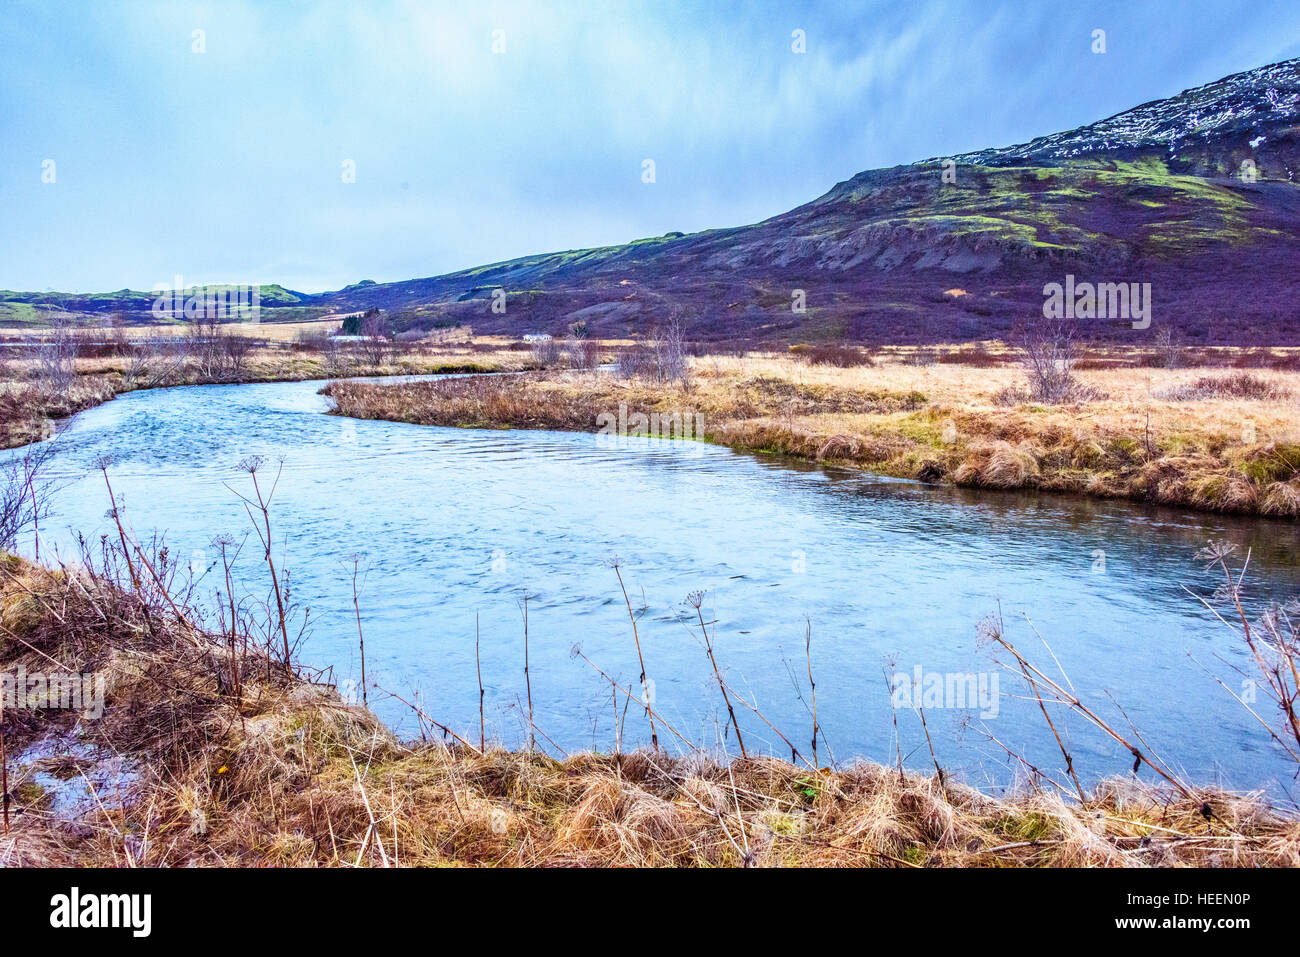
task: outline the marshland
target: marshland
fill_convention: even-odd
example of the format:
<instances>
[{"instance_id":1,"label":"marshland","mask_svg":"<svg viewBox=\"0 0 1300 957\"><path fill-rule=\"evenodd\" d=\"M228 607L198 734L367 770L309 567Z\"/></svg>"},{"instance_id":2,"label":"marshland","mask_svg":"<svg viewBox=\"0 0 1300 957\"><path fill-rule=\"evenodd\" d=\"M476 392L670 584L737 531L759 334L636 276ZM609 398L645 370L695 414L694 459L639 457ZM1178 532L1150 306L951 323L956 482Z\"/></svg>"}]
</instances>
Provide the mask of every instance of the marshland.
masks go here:
<instances>
[{"instance_id":1,"label":"marshland","mask_svg":"<svg viewBox=\"0 0 1300 957\"><path fill-rule=\"evenodd\" d=\"M1294 477L1288 443L1296 376L1285 351L1193 354L1173 368L1115 350L1076 358L1067 396L1039 398L1023 344L912 350L759 349L678 356L624 342L520 348L467 338L390 350L345 371L417 375L119 389L122 357L76 358L76 372L122 394L61 424L53 439L8 453L18 558L5 565L4 670L81 666L106 675L108 717L96 724L54 709L5 726L11 862L257 863L1010 864L1296 863L1294 609L1300 536L1289 512L1258 515ZM704 440L597 435L597 415L620 408L701 415ZM1033 463L1016 482L970 481L1006 449ZM273 372L305 375L328 357L266 345ZM1248 507L1194 497L1209 476L1251 488ZM1178 476L1178 495L1140 494L1151 473ZM948 684L935 698L921 692L935 674ZM39 370L9 388L41 388ZM469 359L505 373L475 376Z\"/></svg>"}]
</instances>

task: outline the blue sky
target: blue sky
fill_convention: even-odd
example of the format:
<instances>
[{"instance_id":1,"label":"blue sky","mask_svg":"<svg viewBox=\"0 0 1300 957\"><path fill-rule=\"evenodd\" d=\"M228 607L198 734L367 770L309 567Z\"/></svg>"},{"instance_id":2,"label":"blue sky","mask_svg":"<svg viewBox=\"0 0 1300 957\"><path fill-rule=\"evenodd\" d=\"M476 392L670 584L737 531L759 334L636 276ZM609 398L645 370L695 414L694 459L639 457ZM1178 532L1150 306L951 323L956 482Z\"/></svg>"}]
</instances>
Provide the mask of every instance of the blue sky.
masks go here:
<instances>
[{"instance_id":1,"label":"blue sky","mask_svg":"<svg viewBox=\"0 0 1300 957\"><path fill-rule=\"evenodd\" d=\"M183 274L186 281L277 282L306 291L427 276L527 254L756 221L808 201L859 170L1015 142L1089 122L1227 74L1300 54L1300 4L1294 0L1143 2L747 2L395 2L6 2L0 18L0 288L89 292L151 287ZM1091 53L1091 32L1106 30L1107 53ZM795 29L806 32L806 54L791 52ZM642 183L642 162L655 160L656 183ZM55 160L55 183L42 183L42 162ZM356 163L356 182L343 183L343 161ZM493 53L493 30L504 30L505 53ZM194 30L203 30L206 52L194 53Z\"/></svg>"}]
</instances>

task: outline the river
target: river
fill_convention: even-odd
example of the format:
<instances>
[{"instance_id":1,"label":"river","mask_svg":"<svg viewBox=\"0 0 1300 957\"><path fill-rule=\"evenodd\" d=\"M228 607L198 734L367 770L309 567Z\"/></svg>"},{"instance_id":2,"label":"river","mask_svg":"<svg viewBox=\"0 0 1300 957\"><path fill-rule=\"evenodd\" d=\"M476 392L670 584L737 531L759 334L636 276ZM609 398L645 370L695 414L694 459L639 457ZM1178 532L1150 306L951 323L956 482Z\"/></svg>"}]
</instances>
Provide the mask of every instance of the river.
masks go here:
<instances>
[{"instance_id":1,"label":"river","mask_svg":"<svg viewBox=\"0 0 1300 957\"><path fill-rule=\"evenodd\" d=\"M1004 785L1018 773L1002 744L1046 767L1060 767L1060 756L1036 703L976 638L979 620L1000 608L1010 638L1053 675L1056 667L1023 615L1047 641L1081 696L1129 732L1108 691L1156 751L1191 779L1242 788L1287 786L1295 769L1253 718L1206 673L1217 673L1239 694L1250 663L1238 638L1184 590L1208 595L1219 581L1192 557L1209 539L1226 539L1251 552L1251 612L1298 593L1300 532L1294 522L1237 519L1109 501L960 490L737 453L710 445L635 439L613 444L589 434L457 430L327 416L320 381L161 389L131 393L77 416L58 438L53 470L62 486L42 530L42 549L73 557L76 530L93 540L112 528L96 459L105 454L124 515L143 539L156 530L201 573L215 561L214 536L250 534L238 572L251 591L267 587L248 517L230 487L249 488L239 460L256 453L284 464L272 514L295 599L310 606L312 626L301 657L354 689L360 671L352 603L352 555L361 554L368 677L470 737L478 738L477 619L490 735L514 746L526 739L522 598L527 593L533 709L542 748L611 748L616 714L609 684L569 650L574 645L623 684L638 685L639 667L626 607L610 559L617 555L638 624L655 710L690 740L715 747L726 718L687 594L702 589L705 620L716 621L715 650L729 681L806 752L810 734L805 637L809 622L822 759L896 761L887 661L903 675L983 674L989 694L983 701L932 700L925 714L940 763L977 787ZM1132 756L1073 716L1064 716L1077 768L1089 780L1128 770ZM897 720L905 763L924 769L931 759L916 712L903 706ZM760 719L737 705L749 750L790 754ZM372 688L370 706L401 733L416 733L409 708ZM635 705L627 711L623 743L649 742L645 717ZM207 571L199 590L210 595L219 576ZM661 728L660 743L681 746Z\"/></svg>"}]
</instances>

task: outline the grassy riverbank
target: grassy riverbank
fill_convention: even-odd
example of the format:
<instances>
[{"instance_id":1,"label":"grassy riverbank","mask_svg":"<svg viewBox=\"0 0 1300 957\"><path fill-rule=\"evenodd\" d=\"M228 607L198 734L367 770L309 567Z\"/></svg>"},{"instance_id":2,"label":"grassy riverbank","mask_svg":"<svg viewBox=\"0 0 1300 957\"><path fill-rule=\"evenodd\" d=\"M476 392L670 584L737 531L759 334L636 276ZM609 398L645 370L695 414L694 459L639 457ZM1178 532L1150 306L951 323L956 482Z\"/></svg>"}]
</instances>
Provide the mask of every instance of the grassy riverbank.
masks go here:
<instances>
[{"instance_id":1,"label":"grassy riverbank","mask_svg":"<svg viewBox=\"0 0 1300 957\"><path fill-rule=\"evenodd\" d=\"M558 761L541 753L479 746L477 729L445 729L422 713L430 741L400 741L367 710L347 703L317 674L290 672L270 648L240 632L210 634L193 625L182 601L158 583L170 580L165 557L132 544L133 562L110 558L111 574L82 567L44 568L12 556L0 558L0 673L91 673L104 679L104 710L96 721L66 709L7 708L2 720L8 822L0 833L0 865L276 866L564 865L789 866L1300 866L1300 820L1257 797L1183 786L1157 787L1112 779L1076 798L1068 788L1026 787L1009 796L989 796L945 777L863 763L829 769L755 755L728 762L684 749L575 754Z\"/></svg>"},{"instance_id":2,"label":"grassy riverbank","mask_svg":"<svg viewBox=\"0 0 1300 957\"><path fill-rule=\"evenodd\" d=\"M917 364L912 355L900 351L864 366L821 365L791 354L692 358L687 381L665 384L595 372L546 372L517 377L383 386L339 381L328 388L339 414L441 426L595 431L601 414L699 414L704 439L741 450L778 453L900 477L999 489L1030 489L1129 499L1224 512L1293 517L1300 513L1300 372L1279 369L1106 367L1078 370L1075 398L1055 404L1028 399L1020 366L973 352L970 363Z\"/></svg>"},{"instance_id":3,"label":"grassy riverbank","mask_svg":"<svg viewBox=\"0 0 1300 957\"><path fill-rule=\"evenodd\" d=\"M140 389L175 386L311 380L342 376L377 376L518 371L534 365L528 352L505 349L501 343L477 344L465 341L385 349L374 355L355 349L345 354L333 354L315 343L275 342L253 346L233 360L218 363L209 356L189 354L179 333L175 335L178 347L150 350L145 356L126 348L119 354L70 358L62 382L49 381L36 358L0 361L0 449L11 448L52 435L56 421L109 400L115 396Z\"/></svg>"}]
</instances>

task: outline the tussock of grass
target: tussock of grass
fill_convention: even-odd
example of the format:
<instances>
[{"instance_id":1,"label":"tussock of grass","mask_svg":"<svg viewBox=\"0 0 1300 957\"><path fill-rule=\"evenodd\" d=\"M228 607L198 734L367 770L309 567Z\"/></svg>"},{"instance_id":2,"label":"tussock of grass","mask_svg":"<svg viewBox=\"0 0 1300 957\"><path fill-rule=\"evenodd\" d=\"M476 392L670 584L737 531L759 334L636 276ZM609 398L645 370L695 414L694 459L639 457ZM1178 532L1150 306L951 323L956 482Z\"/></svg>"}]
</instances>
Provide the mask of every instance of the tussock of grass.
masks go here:
<instances>
[{"instance_id":1,"label":"tussock of grass","mask_svg":"<svg viewBox=\"0 0 1300 957\"><path fill-rule=\"evenodd\" d=\"M1030 479L1038 474L1038 461L1031 448L1024 445L1014 446L1005 441L990 442L973 446L967 459L959 467L953 478L957 484L1002 489L1023 488Z\"/></svg>"}]
</instances>

